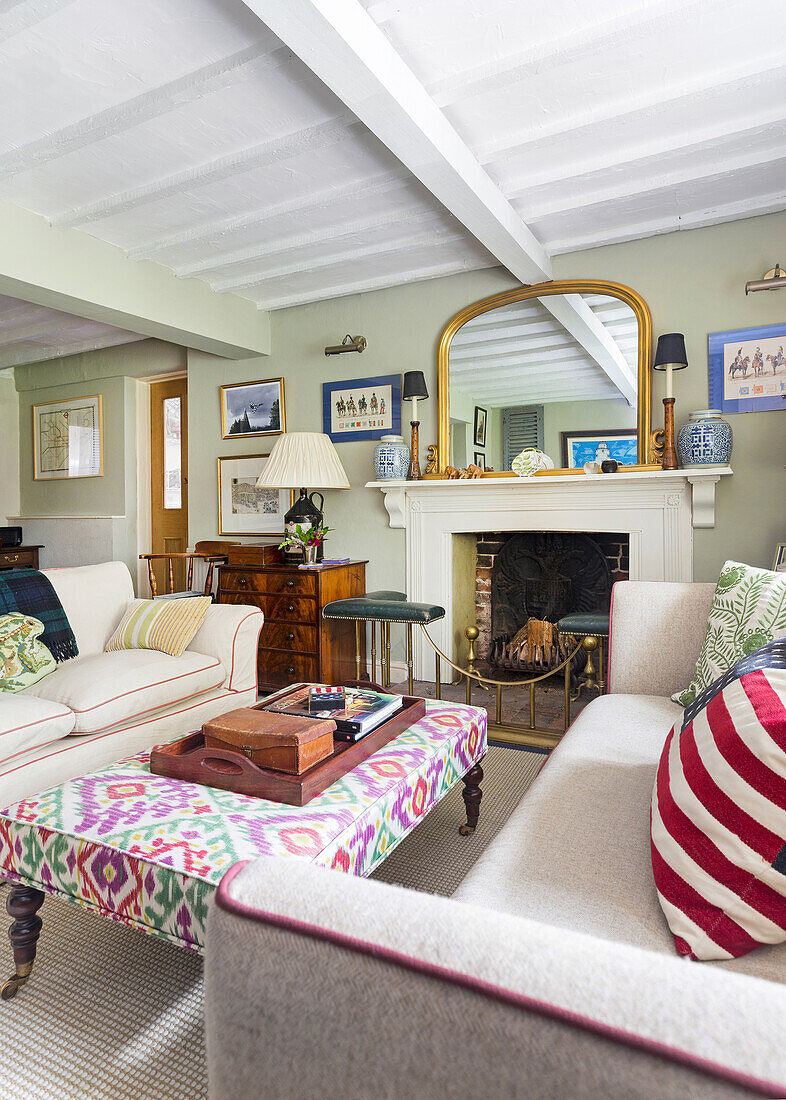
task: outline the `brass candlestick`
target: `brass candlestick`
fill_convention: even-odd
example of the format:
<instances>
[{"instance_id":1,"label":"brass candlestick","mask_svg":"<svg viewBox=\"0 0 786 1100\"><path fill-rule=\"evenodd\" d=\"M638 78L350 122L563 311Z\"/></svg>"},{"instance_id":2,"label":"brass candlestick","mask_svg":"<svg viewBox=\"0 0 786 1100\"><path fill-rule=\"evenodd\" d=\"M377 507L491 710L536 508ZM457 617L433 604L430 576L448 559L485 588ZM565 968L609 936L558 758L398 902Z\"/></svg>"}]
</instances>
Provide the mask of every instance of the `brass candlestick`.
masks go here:
<instances>
[{"instance_id":1,"label":"brass candlestick","mask_svg":"<svg viewBox=\"0 0 786 1100\"><path fill-rule=\"evenodd\" d=\"M663 399L664 411L664 440L662 460L662 470L673 470L678 468L678 464L674 439L674 397L667 397Z\"/></svg>"},{"instance_id":2,"label":"brass candlestick","mask_svg":"<svg viewBox=\"0 0 786 1100\"><path fill-rule=\"evenodd\" d=\"M411 421L411 458L408 476L408 480L420 480L422 477L419 464L419 421Z\"/></svg>"}]
</instances>

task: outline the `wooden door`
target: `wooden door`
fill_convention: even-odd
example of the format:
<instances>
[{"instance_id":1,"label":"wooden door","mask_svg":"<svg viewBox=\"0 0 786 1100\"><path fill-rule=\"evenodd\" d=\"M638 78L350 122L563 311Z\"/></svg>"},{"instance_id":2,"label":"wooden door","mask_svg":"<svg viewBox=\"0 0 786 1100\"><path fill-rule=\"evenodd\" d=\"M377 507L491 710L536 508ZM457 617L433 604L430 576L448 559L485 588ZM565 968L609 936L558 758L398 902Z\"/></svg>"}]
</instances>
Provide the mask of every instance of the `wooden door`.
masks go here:
<instances>
[{"instance_id":1,"label":"wooden door","mask_svg":"<svg viewBox=\"0 0 786 1100\"><path fill-rule=\"evenodd\" d=\"M152 553L183 553L187 550L188 536L188 492L187 377L151 384L151 515ZM167 562L161 561L153 563L159 594L169 591ZM184 591L186 575L185 562L174 562L175 591Z\"/></svg>"}]
</instances>

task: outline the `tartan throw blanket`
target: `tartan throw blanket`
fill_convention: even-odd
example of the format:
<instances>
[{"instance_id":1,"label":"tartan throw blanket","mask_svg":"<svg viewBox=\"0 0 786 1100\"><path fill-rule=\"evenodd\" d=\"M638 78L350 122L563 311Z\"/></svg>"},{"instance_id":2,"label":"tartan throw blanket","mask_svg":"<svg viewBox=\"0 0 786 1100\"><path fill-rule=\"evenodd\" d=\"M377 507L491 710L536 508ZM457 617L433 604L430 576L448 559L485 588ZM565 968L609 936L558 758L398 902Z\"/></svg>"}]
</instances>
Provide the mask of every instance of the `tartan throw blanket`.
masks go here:
<instances>
[{"instance_id":1,"label":"tartan throw blanket","mask_svg":"<svg viewBox=\"0 0 786 1100\"><path fill-rule=\"evenodd\" d=\"M45 645L58 663L79 655L76 640L60 601L49 580L39 571L32 569L0 571L0 614L17 611L40 620L44 626L44 631L38 640Z\"/></svg>"}]
</instances>

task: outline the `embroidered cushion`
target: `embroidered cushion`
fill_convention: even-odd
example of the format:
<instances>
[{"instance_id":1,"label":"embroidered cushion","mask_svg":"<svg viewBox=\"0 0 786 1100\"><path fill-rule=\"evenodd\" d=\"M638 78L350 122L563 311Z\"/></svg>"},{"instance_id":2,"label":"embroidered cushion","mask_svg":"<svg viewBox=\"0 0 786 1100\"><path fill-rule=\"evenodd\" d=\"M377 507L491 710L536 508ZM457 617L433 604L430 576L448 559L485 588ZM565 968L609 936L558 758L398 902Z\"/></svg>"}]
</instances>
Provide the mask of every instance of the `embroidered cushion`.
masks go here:
<instances>
[{"instance_id":1,"label":"embroidered cushion","mask_svg":"<svg viewBox=\"0 0 786 1100\"><path fill-rule=\"evenodd\" d=\"M720 574L711 606L706 634L692 682L685 690L672 696L674 701L686 707L706 688L743 658L770 641L786 635L786 574L753 567L727 560Z\"/></svg>"},{"instance_id":2,"label":"embroidered cushion","mask_svg":"<svg viewBox=\"0 0 786 1100\"><path fill-rule=\"evenodd\" d=\"M55 670L57 665L51 653L39 639L45 628L40 620L16 611L0 616L0 691L17 692L31 686Z\"/></svg>"},{"instance_id":3,"label":"embroidered cushion","mask_svg":"<svg viewBox=\"0 0 786 1100\"><path fill-rule=\"evenodd\" d=\"M185 651L202 624L212 601L210 597L203 596L173 600L137 600L133 601L105 648L106 652L130 649L153 649L178 657Z\"/></svg>"},{"instance_id":4,"label":"embroidered cushion","mask_svg":"<svg viewBox=\"0 0 786 1100\"><path fill-rule=\"evenodd\" d=\"M660 758L651 805L651 857L659 899L679 953L702 960L740 957L760 945L786 942L786 639L769 643L741 661L696 698L670 732Z\"/></svg>"}]
</instances>

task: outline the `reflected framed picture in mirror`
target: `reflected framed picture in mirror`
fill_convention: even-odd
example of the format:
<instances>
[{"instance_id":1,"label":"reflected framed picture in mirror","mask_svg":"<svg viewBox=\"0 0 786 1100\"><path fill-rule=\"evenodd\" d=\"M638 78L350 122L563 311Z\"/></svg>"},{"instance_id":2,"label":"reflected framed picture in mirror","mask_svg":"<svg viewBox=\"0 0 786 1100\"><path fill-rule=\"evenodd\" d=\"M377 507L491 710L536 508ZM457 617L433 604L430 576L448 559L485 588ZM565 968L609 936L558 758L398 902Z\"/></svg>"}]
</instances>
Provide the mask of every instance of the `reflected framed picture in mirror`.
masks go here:
<instances>
[{"instance_id":1,"label":"reflected framed picture in mirror","mask_svg":"<svg viewBox=\"0 0 786 1100\"><path fill-rule=\"evenodd\" d=\"M476 447L485 447L486 443L487 410L479 406L475 406L474 411L474 443Z\"/></svg>"},{"instance_id":2,"label":"reflected framed picture in mirror","mask_svg":"<svg viewBox=\"0 0 786 1100\"><path fill-rule=\"evenodd\" d=\"M482 470L486 470L486 458L484 453L475 451L474 456L474 464Z\"/></svg>"},{"instance_id":3,"label":"reflected framed picture in mirror","mask_svg":"<svg viewBox=\"0 0 786 1100\"><path fill-rule=\"evenodd\" d=\"M600 463L605 460L612 459L625 466L635 465L637 461L637 437L636 430L623 429L567 431L560 432L563 467L571 469L580 469L589 461Z\"/></svg>"}]
</instances>

